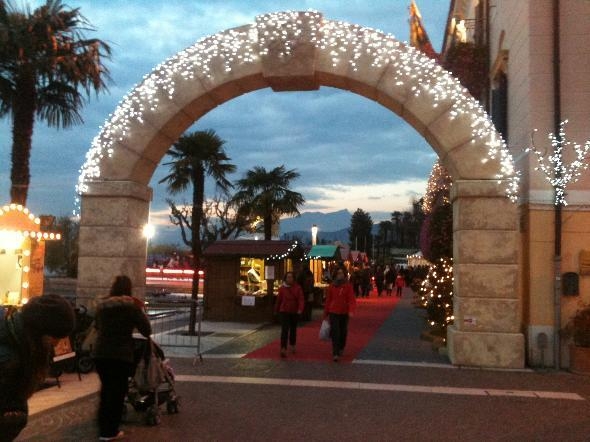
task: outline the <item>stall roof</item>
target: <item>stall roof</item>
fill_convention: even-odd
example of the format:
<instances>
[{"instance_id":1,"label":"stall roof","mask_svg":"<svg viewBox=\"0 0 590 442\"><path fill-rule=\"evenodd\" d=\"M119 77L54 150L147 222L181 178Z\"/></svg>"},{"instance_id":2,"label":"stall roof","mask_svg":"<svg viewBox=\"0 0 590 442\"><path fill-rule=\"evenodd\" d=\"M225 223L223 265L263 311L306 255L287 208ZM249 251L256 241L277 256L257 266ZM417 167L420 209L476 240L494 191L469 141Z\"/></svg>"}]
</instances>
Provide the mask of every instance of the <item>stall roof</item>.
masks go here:
<instances>
[{"instance_id":1,"label":"stall roof","mask_svg":"<svg viewBox=\"0 0 590 442\"><path fill-rule=\"evenodd\" d=\"M209 246L204 252L204 256L226 256L261 257L275 257L279 259L285 255L289 255L298 247L298 243L293 241L253 240L224 240L217 241Z\"/></svg>"},{"instance_id":2,"label":"stall roof","mask_svg":"<svg viewBox=\"0 0 590 442\"><path fill-rule=\"evenodd\" d=\"M324 258L333 259L340 257L338 251L339 251L339 247L335 245L314 245L309 252L308 255L311 259L320 259Z\"/></svg>"}]
</instances>

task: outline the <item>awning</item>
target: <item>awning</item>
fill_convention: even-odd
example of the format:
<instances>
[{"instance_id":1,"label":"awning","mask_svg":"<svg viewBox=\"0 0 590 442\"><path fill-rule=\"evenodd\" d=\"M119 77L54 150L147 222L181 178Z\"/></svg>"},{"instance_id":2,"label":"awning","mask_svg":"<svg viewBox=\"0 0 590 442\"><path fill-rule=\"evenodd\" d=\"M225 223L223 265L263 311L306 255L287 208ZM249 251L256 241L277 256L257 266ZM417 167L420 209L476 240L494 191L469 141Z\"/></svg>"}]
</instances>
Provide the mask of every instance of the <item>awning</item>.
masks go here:
<instances>
[{"instance_id":1,"label":"awning","mask_svg":"<svg viewBox=\"0 0 590 442\"><path fill-rule=\"evenodd\" d=\"M317 245L313 246L307 256L311 259L335 259L340 258L339 247L335 245Z\"/></svg>"}]
</instances>

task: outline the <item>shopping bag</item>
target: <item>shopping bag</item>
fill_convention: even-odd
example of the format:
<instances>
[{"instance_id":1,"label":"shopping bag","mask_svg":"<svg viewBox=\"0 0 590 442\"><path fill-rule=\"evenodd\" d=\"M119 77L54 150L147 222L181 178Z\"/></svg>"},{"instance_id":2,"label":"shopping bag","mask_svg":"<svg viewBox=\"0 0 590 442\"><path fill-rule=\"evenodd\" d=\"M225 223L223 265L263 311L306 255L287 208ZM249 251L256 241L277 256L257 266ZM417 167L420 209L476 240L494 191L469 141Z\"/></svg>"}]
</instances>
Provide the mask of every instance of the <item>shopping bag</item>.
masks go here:
<instances>
[{"instance_id":1,"label":"shopping bag","mask_svg":"<svg viewBox=\"0 0 590 442\"><path fill-rule=\"evenodd\" d=\"M324 319L322 322L319 333L319 339L325 341L326 341L330 340L330 324L328 320Z\"/></svg>"}]
</instances>

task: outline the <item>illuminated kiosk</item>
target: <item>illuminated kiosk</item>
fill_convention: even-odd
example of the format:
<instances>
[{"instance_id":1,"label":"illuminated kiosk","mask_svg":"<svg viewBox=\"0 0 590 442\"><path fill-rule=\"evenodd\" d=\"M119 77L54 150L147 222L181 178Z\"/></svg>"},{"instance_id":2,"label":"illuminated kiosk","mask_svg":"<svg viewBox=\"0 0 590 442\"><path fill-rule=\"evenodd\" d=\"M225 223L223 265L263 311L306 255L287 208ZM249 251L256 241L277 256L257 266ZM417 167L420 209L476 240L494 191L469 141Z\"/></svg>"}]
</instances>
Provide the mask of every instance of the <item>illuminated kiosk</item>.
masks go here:
<instances>
[{"instance_id":1,"label":"illuminated kiosk","mask_svg":"<svg viewBox=\"0 0 590 442\"><path fill-rule=\"evenodd\" d=\"M0 208L0 305L13 305L18 306L26 303L31 297L43 295L44 258L45 254L45 240L61 240L61 235L57 233L42 231L42 222L40 218L36 217L25 207L15 204L11 204Z\"/></svg>"},{"instance_id":2,"label":"illuminated kiosk","mask_svg":"<svg viewBox=\"0 0 590 442\"><path fill-rule=\"evenodd\" d=\"M214 242L203 252L206 260L204 289L205 303L205 317L210 320L248 322L266 322L272 320L275 297L284 275L288 271L298 271L304 252L297 242L287 241L245 240L227 240Z\"/></svg>"}]
</instances>

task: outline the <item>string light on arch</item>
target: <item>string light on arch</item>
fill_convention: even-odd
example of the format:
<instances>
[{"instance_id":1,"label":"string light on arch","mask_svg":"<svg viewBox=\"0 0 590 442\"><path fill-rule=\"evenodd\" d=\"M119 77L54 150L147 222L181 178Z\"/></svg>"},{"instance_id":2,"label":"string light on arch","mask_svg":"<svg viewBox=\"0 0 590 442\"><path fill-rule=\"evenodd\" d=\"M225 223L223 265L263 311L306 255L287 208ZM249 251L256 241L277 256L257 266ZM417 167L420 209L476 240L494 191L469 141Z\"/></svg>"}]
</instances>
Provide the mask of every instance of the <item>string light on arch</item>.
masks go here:
<instances>
[{"instance_id":1,"label":"string light on arch","mask_svg":"<svg viewBox=\"0 0 590 442\"><path fill-rule=\"evenodd\" d=\"M88 191L89 183L101 179L101 162L113 156L116 143L127 138L132 123L144 123L146 114L157 112L163 100L175 101L181 84L199 79L215 81L216 66L222 66L223 75L243 65L258 63L272 51L278 51L279 58L292 56L294 45L304 32L311 43L337 67L346 62L354 73L362 63L371 69L382 69L389 65L394 85L403 89L411 85L411 93L417 97L427 94L434 108L444 101L450 103L449 115L452 120L466 115L470 122L473 144L486 145L487 151L481 155L498 161L501 167L495 178L507 184L506 194L512 201L516 200L519 184L519 175L504 141L497 133L484 109L452 75L431 59L412 47L378 30L338 21L324 19L321 13L313 10L303 12L291 11L272 13L258 16L253 24L219 33L202 39L156 66L132 91L125 95L115 110L107 119L94 139L81 168L76 190L78 208L80 195ZM306 17L303 27L302 13Z\"/></svg>"}]
</instances>

